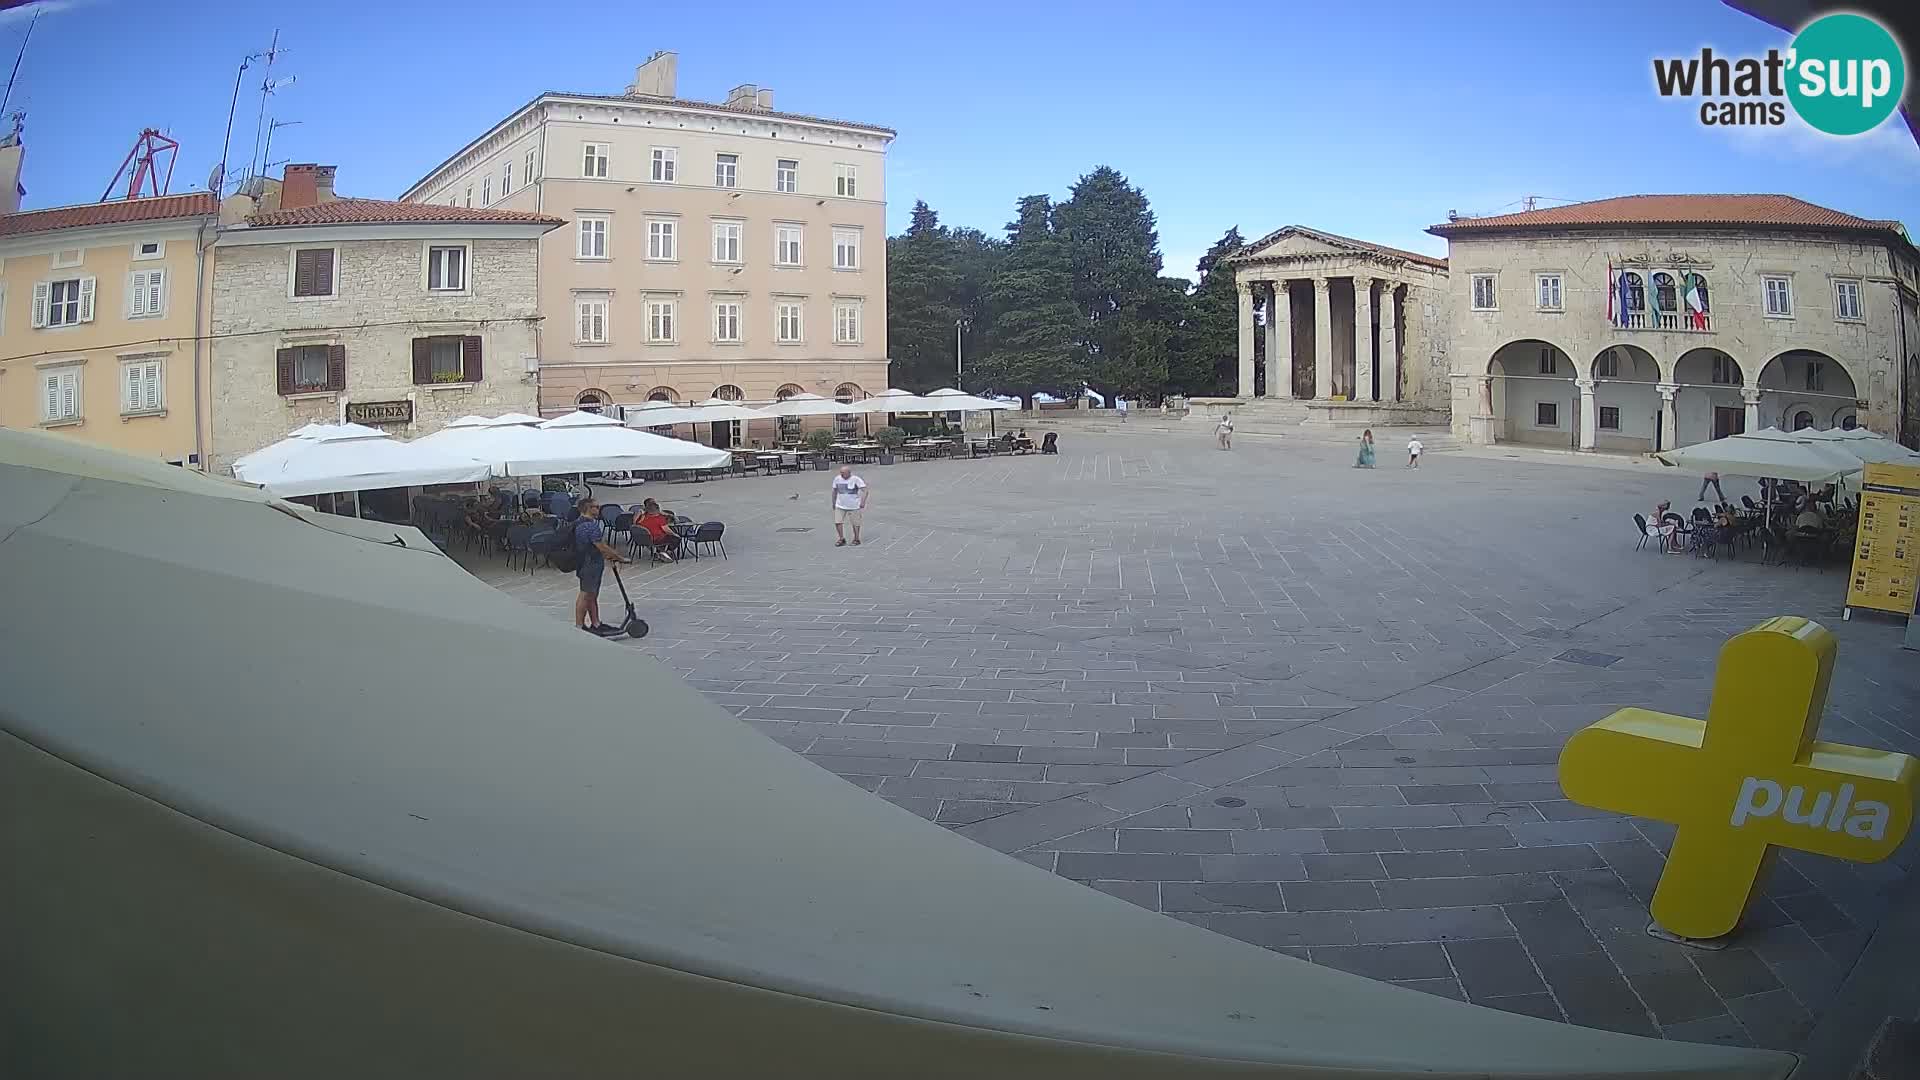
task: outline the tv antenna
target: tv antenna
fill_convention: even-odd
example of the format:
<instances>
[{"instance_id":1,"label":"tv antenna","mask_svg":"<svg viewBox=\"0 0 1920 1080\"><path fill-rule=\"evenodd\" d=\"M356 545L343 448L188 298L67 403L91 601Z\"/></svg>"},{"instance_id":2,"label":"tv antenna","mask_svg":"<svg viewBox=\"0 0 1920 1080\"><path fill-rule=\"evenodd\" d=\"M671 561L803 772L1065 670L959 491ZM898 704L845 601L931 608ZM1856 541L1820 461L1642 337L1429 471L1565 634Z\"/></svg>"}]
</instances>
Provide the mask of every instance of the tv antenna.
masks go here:
<instances>
[{"instance_id":1,"label":"tv antenna","mask_svg":"<svg viewBox=\"0 0 1920 1080\"><path fill-rule=\"evenodd\" d=\"M259 158L262 139L268 131L265 113L269 96L282 86L292 84L295 80L294 75L277 80L272 77L273 68L283 51L278 46L278 32L276 28L268 50L262 56L265 66L260 86L260 101L257 114L254 143L249 159L249 174L258 175L255 164Z\"/></svg>"},{"instance_id":2,"label":"tv antenna","mask_svg":"<svg viewBox=\"0 0 1920 1080\"><path fill-rule=\"evenodd\" d=\"M110 181L100 201L108 201L123 175L128 178L125 198L132 199L145 195L160 196L168 193L179 144L156 129L148 128L142 130L133 147ZM167 155L165 175L160 173L160 156Z\"/></svg>"},{"instance_id":3,"label":"tv antenna","mask_svg":"<svg viewBox=\"0 0 1920 1080\"><path fill-rule=\"evenodd\" d=\"M274 163L270 161L270 150L274 131L283 127L300 125L303 121L284 121L274 120L269 123L266 137L261 156L261 169L263 173L269 170Z\"/></svg>"},{"instance_id":4,"label":"tv antenna","mask_svg":"<svg viewBox=\"0 0 1920 1080\"><path fill-rule=\"evenodd\" d=\"M0 113L3 113L10 100L12 91L29 42L41 13L41 9L37 7L19 49L6 87L4 96L0 96Z\"/></svg>"}]
</instances>

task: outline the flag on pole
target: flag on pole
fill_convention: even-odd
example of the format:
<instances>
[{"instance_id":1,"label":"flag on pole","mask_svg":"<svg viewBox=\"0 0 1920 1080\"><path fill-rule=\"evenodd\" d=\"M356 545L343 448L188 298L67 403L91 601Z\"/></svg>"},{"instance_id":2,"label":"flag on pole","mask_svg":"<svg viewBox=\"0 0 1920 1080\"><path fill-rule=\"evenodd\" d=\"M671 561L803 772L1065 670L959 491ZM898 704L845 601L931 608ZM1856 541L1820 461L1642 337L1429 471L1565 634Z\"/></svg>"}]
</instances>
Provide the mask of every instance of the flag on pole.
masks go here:
<instances>
[{"instance_id":1,"label":"flag on pole","mask_svg":"<svg viewBox=\"0 0 1920 1080\"><path fill-rule=\"evenodd\" d=\"M1616 300L1616 291L1615 272L1613 266L1609 261L1608 272L1609 283L1607 303L1607 315L1610 325L1618 325L1615 308Z\"/></svg>"},{"instance_id":2,"label":"flag on pole","mask_svg":"<svg viewBox=\"0 0 1920 1080\"><path fill-rule=\"evenodd\" d=\"M1684 305L1686 309L1689 325L1695 330L1704 330L1706 326L1705 298L1702 292L1703 280L1697 273L1688 272L1683 275Z\"/></svg>"}]
</instances>

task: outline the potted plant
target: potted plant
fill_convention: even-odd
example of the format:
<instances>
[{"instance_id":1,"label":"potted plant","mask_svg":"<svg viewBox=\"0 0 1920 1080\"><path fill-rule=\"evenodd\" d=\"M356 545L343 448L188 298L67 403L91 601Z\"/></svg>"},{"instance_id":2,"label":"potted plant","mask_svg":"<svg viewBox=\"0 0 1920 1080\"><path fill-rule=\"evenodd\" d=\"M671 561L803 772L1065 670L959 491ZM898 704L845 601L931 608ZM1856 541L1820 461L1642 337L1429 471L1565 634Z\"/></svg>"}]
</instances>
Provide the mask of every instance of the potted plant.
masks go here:
<instances>
[{"instance_id":1,"label":"potted plant","mask_svg":"<svg viewBox=\"0 0 1920 1080\"><path fill-rule=\"evenodd\" d=\"M906 438L906 431L894 426L885 426L874 432L873 438L882 448L879 456L881 465L890 465L894 463L896 453Z\"/></svg>"},{"instance_id":2,"label":"potted plant","mask_svg":"<svg viewBox=\"0 0 1920 1080\"><path fill-rule=\"evenodd\" d=\"M803 440L805 446L811 454L814 467L818 472L828 469L827 453L834 441L834 432L824 428L817 428L808 432Z\"/></svg>"}]
</instances>

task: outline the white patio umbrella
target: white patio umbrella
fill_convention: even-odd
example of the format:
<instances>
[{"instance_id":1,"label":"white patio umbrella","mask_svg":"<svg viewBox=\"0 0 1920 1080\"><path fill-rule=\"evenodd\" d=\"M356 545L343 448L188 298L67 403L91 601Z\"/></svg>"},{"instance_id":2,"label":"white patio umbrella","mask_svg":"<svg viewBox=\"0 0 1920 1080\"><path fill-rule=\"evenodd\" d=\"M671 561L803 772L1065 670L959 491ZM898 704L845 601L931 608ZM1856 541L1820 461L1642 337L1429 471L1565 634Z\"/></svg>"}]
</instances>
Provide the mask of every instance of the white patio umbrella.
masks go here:
<instances>
[{"instance_id":1,"label":"white patio umbrella","mask_svg":"<svg viewBox=\"0 0 1920 1080\"><path fill-rule=\"evenodd\" d=\"M1817 431L1806 429L1793 434L1817 445L1831 445L1857 458L1863 463L1896 464L1920 467L1920 454L1901 445L1887 437L1861 429L1836 429Z\"/></svg>"},{"instance_id":2,"label":"white patio umbrella","mask_svg":"<svg viewBox=\"0 0 1920 1080\"><path fill-rule=\"evenodd\" d=\"M354 423L327 424L309 423L295 430L281 440L239 458L230 467L235 470L245 467L255 467L280 460L300 449L303 444L319 436L346 437L386 437L387 433L379 429Z\"/></svg>"},{"instance_id":3,"label":"white patio umbrella","mask_svg":"<svg viewBox=\"0 0 1920 1080\"><path fill-rule=\"evenodd\" d=\"M445 425L444 428L478 428L523 425L536 425L543 422L539 417L521 413L510 412L497 417L488 417L473 415L462 417Z\"/></svg>"},{"instance_id":4,"label":"white patio umbrella","mask_svg":"<svg viewBox=\"0 0 1920 1080\"><path fill-rule=\"evenodd\" d=\"M1103 895L885 804L743 725L642 650L599 641L484 584L402 527L330 531L253 498L214 498L206 477L130 460L119 478L82 444L42 433L0 429L1 652L13 672L0 718L0 811L22 825L0 829L8 908L0 932L10 988L7 1056L47 1075L336 1077L370 1061L443 1076L627 1076L641 1060L658 1076L1186 1077L1686 1077L1692 1080L1779 1080L1797 1064L1788 1053L1644 1038L1543 1021L1377 982L1269 951ZM114 601L113 633L140 646L101 655L73 644L100 636L99 605L72 602L75 581ZM687 813L725 791L724 812Z\"/></svg>"},{"instance_id":5,"label":"white patio umbrella","mask_svg":"<svg viewBox=\"0 0 1920 1080\"><path fill-rule=\"evenodd\" d=\"M942 388L929 392L925 398L941 403L935 408L942 410L955 411L1018 410L1021 405L977 396L954 388Z\"/></svg>"},{"instance_id":6,"label":"white patio umbrella","mask_svg":"<svg viewBox=\"0 0 1920 1080\"><path fill-rule=\"evenodd\" d=\"M917 412L938 411L946 407L931 399L905 390L889 388L853 404L857 411L871 413Z\"/></svg>"},{"instance_id":7,"label":"white patio umbrella","mask_svg":"<svg viewBox=\"0 0 1920 1080\"><path fill-rule=\"evenodd\" d=\"M624 426L620 419L603 414L581 410L577 410L540 422L539 427L550 430L561 430L579 428L608 427L619 427Z\"/></svg>"},{"instance_id":8,"label":"white patio umbrella","mask_svg":"<svg viewBox=\"0 0 1920 1080\"><path fill-rule=\"evenodd\" d=\"M690 408L700 411L696 422L713 422L748 421L767 418L764 414L738 402L719 399L709 399Z\"/></svg>"},{"instance_id":9,"label":"white patio umbrella","mask_svg":"<svg viewBox=\"0 0 1920 1080\"><path fill-rule=\"evenodd\" d=\"M498 426L486 428L445 429L418 441L480 459L500 478L610 471L669 471L714 468L730 463L731 455L685 440L669 438L626 427L616 419L609 424L574 422L559 424L550 421L539 426Z\"/></svg>"},{"instance_id":10,"label":"white patio umbrella","mask_svg":"<svg viewBox=\"0 0 1920 1080\"><path fill-rule=\"evenodd\" d=\"M1860 459L1830 444L1817 444L1774 429L1759 432L1735 435L1655 454L1656 459L1668 464L1699 472L1720 472L1746 476L1793 480L1811 484L1831 483L1861 469Z\"/></svg>"},{"instance_id":11,"label":"white patio umbrella","mask_svg":"<svg viewBox=\"0 0 1920 1080\"><path fill-rule=\"evenodd\" d=\"M365 436L354 433L326 433L305 439L277 459L235 467L236 478L259 486L279 497L452 483L484 482L489 472L486 463L450 447L395 440L382 435Z\"/></svg>"},{"instance_id":12,"label":"white patio umbrella","mask_svg":"<svg viewBox=\"0 0 1920 1080\"><path fill-rule=\"evenodd\" d=\"M856 403L844 403L809 393L797 394L754 411L753 418L760 419L787 417L805 417L854 414L863 411Z\"/></svg>"}]
</instances>

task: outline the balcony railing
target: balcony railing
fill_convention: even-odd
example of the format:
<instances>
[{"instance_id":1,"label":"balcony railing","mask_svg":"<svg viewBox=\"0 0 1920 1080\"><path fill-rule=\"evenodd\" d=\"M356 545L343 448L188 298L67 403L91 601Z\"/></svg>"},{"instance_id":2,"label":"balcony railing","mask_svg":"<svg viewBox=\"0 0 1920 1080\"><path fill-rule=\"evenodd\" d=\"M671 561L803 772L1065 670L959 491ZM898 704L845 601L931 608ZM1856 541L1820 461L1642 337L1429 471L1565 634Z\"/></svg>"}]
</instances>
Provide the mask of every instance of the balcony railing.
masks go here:
<instances>
[{"instance_id":1,"label":"balcony railing","mask_svg":"<svg viewBox=\"0 0 1920 1080\"><path fill-rule=\"evenodd\" d=\"M1690 313L1629 311L1617 323L1622 329L1686 333L1708 333L1713 331L1711 312L1696 316Z\"/></svg>"}]
</instances>

